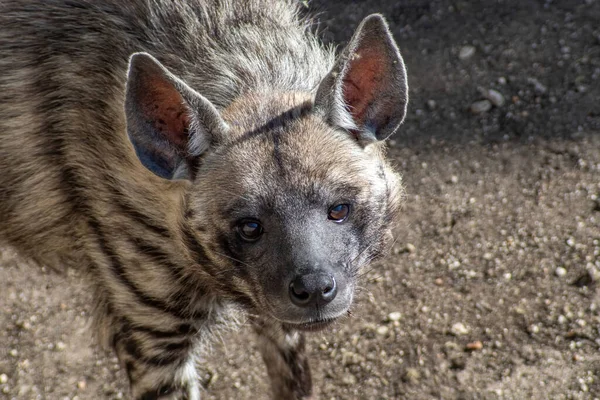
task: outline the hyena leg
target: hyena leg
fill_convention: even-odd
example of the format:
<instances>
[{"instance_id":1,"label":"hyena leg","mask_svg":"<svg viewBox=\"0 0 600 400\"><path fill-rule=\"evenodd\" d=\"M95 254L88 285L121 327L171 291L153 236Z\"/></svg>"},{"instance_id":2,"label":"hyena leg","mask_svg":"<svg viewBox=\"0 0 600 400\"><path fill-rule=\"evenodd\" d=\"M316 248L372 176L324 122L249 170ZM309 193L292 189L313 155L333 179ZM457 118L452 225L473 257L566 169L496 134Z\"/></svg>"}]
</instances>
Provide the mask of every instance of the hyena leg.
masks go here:
<instances>
[{"instance_id":1,"label":"hyena leg","mask_svg":"<svg viewBox=\"0 0 600 400\"><path fill-rule=\"evenodd\" d=\"M305 351L305 340L304 335L296 331L289 331L278 323L257 319L253 321L254 328L258 335L259 347L269 375L274 399L279 400L298 400L311 398L312 392L312 384L308 358Z\"/></svg>"},{"instance_id":2,"label":"hyena leg","mask_svg":"<svg viewBox=\"0 0 600 400\"><path fill-rule=\"evenodd\" d=\"M200 400L200 387L195 366L195 355L201 342L201 328L206 325L208 312L200 309L192 311L186 308L192 301L184 295L191 292L173 277L161 275L160 263L146 255L144 260L133 259L132 255L147 253L160 256L161 260L167 260L169 255L147 243L140 242L138 254L119 247L108 240L109 235L103 231L98 222L89 223L98 241L89 241L89 251L96 259L88 259L89 269L95 283L94 329L103 344L112 346L128 376L133 400ZM157 282L168 289L176 288L178 292L158 295L152 293L152 289L156 290Z\"/></svg>"},{"instance_id":3,"label":"hyena leg","mask_svg":"<svg viewBox=\"0 0 600 400\"><path fill-rule=\"evenodd\" d=\"M123 318L116 324L112 323L112 345L127 374L130 385L133 400L200 400L200 386L195 366L194 349L195 330L191 324L181 323L172 325L166 324L134 324Z\"/></svg>"}]
</instances>

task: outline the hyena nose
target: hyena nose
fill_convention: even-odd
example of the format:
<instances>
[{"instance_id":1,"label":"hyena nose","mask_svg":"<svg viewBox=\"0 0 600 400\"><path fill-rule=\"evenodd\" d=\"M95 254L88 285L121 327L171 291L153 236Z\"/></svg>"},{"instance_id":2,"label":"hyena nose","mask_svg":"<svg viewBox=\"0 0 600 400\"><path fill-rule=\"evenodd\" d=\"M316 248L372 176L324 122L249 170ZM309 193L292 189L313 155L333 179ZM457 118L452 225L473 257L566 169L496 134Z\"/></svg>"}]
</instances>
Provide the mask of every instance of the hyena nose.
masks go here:
<instances>
[{"instance_id":1,"label":"hyena nose","mask_svg":"<svg viewBox=\"0 0 600 400\"><path fill-rule=\"evenodd\" d=\"M336 297L337 291L337 285L333 276L323 273L309 274L296 277L290 284L289 289L290 296L292 303L300 307L308 307L316 305L324 305L330 302Z\"/></svg>"}]
</instances>

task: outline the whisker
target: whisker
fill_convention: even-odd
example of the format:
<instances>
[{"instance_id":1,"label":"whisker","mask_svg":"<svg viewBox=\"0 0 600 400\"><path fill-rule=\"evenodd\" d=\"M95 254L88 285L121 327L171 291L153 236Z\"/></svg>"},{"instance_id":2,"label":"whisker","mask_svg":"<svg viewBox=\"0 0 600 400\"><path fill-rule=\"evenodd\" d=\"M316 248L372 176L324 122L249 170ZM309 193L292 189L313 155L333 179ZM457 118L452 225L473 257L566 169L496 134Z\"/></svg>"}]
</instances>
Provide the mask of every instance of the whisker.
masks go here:
<instances>
[{"instance_id":1,"label":"whisker","mask_svg":"<svg viewBox=\"0 0 600 400\"><path fill-rule=\"evenodd\" d=\"M389 249L393 249L394 245L398 242L400 235L397 235L393 240L389 247Z\"/></svg>"},{"instance_id":2,"label":"whisker","mask_svg":"<svg viewBox=\"0 0 600 400\"><path fill-rule=\"evenodd\" d=\"M237 262L250 268L253 266L240 260L234 257L215 251L214 252L214 253L231 260Z\"/></svg>"},{"instance_id":3,"label":"whisker","mask_svg":"<svg viewBox=\"0 0 600 400\"><path fill-rule=\"evenodd\" d=\"M366 251L372 247L374 243L371 243L356 256L350 261L350 264L354 263L359 257L363 255Z\"/></svg>"},{"instance_id":4,"label":"whisker","mask_svg":"<svg viewBox=\"0 0 600 400\"><path fill-rule=\"evenodd\" d=\"M372 267L367 270L360 273L355 276L357 280L360 279L361 279L371 272L375 270L376 268L377 267Z\"/></svg>"}]
</instances>

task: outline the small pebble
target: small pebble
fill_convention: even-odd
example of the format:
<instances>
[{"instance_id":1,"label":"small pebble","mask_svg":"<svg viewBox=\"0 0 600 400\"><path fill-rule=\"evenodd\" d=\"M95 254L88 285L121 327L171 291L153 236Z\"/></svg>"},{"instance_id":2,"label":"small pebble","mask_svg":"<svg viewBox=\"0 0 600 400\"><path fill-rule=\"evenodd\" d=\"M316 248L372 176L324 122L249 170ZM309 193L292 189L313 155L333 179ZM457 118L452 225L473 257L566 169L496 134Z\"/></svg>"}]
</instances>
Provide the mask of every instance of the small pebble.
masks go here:
<instances>
[{"instance_id":1,"label":"small pebble","mask_svg":"<svg viewBox=\"0 0 600 400\"><path fill-rule=\"evenodd\" d=\"M398 321L401 319L402 315L400 312L393 312L388 315L388 320L393 322Z\"/></svg>"},{"instance_id":2,"label":"small pebble","mask_svg":"<svg viewBox=\"0 0 600 400\"><path fill-rule=\"evenodd\" d=\"M80 380L77 384L78 389L83 390L85 390L87 386L87 385L86 381L82 380L81 382Z\"/></svg>"},{"instance_id":3,"label":"small pebble","mask_svg":"<svg viewBox=\"0 0 600 400\"><path fill-rule=\"evenodd\" d=\"M456 336L458 336L465 335L469 333L469 331L464 324L459 322L452 325L451 329L451 333Z\"/></svg>"},{"instance_id":4,"label":"small pebble","mask_svg":"<svg viewBox=\"0 0 600 400\"><path fill-rule=\"evenodd\" d=\"M421 377L420 373L417 369L413 368L407 368L404 376L404 380L407 382L412 383L417 383Z\"/></svg>"},{"instance_id":5,"label":"small pebble","mask_svg":"<svg viewBox=\"0 0 600 400\"><path fill-rule=\"evenodd\" d=\"M0 377L0 384L4 384L8 382L8 376L5 374L1 374Z\"/></svg>"},{"instance_id":6,"label":"small pebble","mask_svg":"<svg viewBox=\"0 0 600 400\"><path fill-rule=\"evenodd\" d=\"M17 323L17 326L24 330L31 330L32 326L30 322L28 321L21 321Z\"/></svg>"},{"instance_id":7,"label":"small pebble","mask_svg":"<svg viewBox=\"0 0 600 400\"><path fill-rule=\"evenodd\" d=\"M379 326L376 330L376 332L380 335L385 335L389 332L389 328L386 326Z\"/></svg>"},{"instance_id":8,"label":"small pebble","mask_svg":"<svg viewBox=\"0 0 600 400\"><path fill-rule=\"evenodd\" d=\"M350 374L346 374L346 375L342 377L342 382L344 385L351 386L355 385L357 383L357 379L354 375Z\"/></svg>"},{"instance_id":9,"label":"small pebble","mask_svg":"<svg viewBox=\"0 0 600 400\"><path fill-rule=\"evenodd\" d=\"M469 343L466 345L466 349L469 351L477 351L482 349L483 347L483 345L481 341L477 341Z\"/></svg>"},{"instance_id":10,"label":"small pebble","mask_svg":"<svg viewBox=\"0 0 600 400\"><path fill-rule=\"evenodd\" d=\"M437 103L433 100L428 100L426 104L427 104L428 109L432 111L436 109L437 107Z\"/></svg>"},{"instance_id":11,"label":"small pebble","mask_svg":"<svg viewBox=\"0 0 600 400\"><path fill-rule=\"evenodd\" d=\"M475 54L476 50L477 49L473 46L467 45L469 46L464 46L460 49L459 54L459 59L461 60L465 60L469 59Z\"/></svg>"},{"instance_id":12,"label":"small pebble","mask_svg":"<svg viewBox=\"0 0 600 400\"><path fill-rule=\"evenodd\" d=\"M534 86L535 91L541 94L545 94L547 91L547 90L546 86L545 86L535 78L530 77L530 78L527 79L528 83L529 83Z\"/></svg>"},{"instance_id":13,"label":"small pebble","mask_svg":"<svg viewBox=\"0 0 600 400\"><path fill-rule=\"evenodd\" d=\"M18 355L18 350L16 349L12 349L9 351L9 355L11 355L13 357L17 357Z\"/></svg>"},{"instance_id":14,"label":"small pebble","mask_svg":"<svg viewBox=\"0 0 600 400\"><path fill-rule=\"evenodd\" d=\"M439 278L436 278L434 282L437 286L442 286L444 283L443 279Z\"/></svg>"},{"instance_id":15,"label":"small pebble","mask_svg":"<svg viewBox=\"0 0 600 400\"><path fill-rule=\"evenodd\" d=\"M492 104L489 100L485 99L487 100L483 100L475 102L470 106L470 111L474 114L480 114L488 111L492 108Z\"/></svg>"},{"instance_id":16,"label":"small pebble","mask_svg":"<svg viewBox=\"0 0 600 400\"><path fill-rule=\"evenodd\" d=\"M560 277L564 277L567 273L567 270L563 267L557 267L555 271L556 276Z\"/></svg>"},{"instance_id":17,"label":"small pebble","mask_svg":"<svg viewBox=\"0 0 600 400\"><path fill-rule=\"evenodd\" d=\"M66 348L66 344L61 341L58 341L55 346L56 350L61 351L65 350Z\"/></svg>"},{"instance_id":18,"label":"small pebble","mask_svg":"<svg viewBox=\"0 0 600 400\"><path fill-rule=\"evenodd\" d=\"M488 91L487 89L485 96L494 106L499 107L503 106L505 102L504 96L499 92L495 90L491 89L489 89Z\"/></svg>"}]
</instances>

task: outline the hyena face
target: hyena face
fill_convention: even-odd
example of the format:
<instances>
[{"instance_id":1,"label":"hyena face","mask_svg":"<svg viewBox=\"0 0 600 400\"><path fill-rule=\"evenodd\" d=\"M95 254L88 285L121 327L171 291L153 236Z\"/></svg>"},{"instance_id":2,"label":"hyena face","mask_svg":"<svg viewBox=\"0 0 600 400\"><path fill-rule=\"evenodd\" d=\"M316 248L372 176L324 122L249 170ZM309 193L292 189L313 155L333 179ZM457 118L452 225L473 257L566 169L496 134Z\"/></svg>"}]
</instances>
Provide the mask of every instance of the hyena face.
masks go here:
<instances>
[{"instance_id":1,"label":"hyena face","mask_svg":"<svg viewBox=\"0 0 600 400\"><path fill-rule=\"evenodd\" d=\"M357 270L380 251L386 231L396 205L399 183L394 175L387 172L375 145L364 147L350 134L327 124L321 116L315 114L311 100L294 95L275 97L269 102L244 99L223 114L230 128L229 138L204 159L195 177L196 187L193 193L194 224L215 247L208 250L221 267L224 276L230 276L232 285L247 295L258 308L279 320L301 329L313 329L344 314L351 305ZM277 115L269 121L262 121L262 115Z\"/></svg>"},{"instance_id":2,"label":"hyena face","mask_svg":"<svg viewBox=\"0 0 600 400\"><path fill-rule=\"evenodd\" d=\"M399 179L384 162L381 141L393 133L404 117L407 99L406 77L402 60L383 20L374 15L363 22L339 60L314 93L249 93L241 96L222 112L146 54L133 55L130 66L126 104L129 134L141 162L157 175L170 179L186 179L191 181L188 216L202 243L212 267L208 269L224 293L243 299L258 311L296 329L317 329L347 312L351 304L358 270L381 252L393 216L399 205L401 190Z\"/></svg>"}]
</instances>

